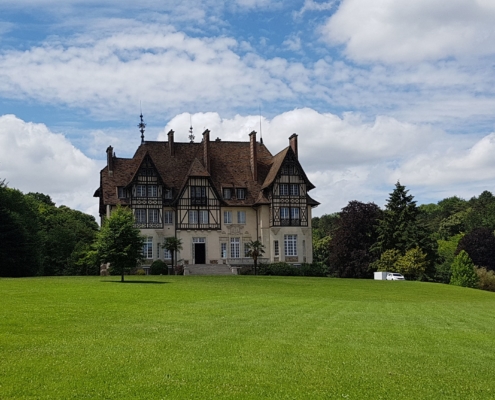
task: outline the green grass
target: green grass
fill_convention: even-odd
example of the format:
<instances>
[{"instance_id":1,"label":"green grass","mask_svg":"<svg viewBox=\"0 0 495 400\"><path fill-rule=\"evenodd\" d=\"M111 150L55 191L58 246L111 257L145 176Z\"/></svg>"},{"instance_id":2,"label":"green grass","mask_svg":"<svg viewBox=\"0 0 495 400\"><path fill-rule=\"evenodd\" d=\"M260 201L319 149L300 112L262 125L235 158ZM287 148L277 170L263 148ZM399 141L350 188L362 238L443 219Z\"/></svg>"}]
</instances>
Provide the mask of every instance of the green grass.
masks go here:
<instances>
[{"instance_id":1,"label":"green grass","mask_svg":"<svg viewBox=\"0 0 495 400\"><path fill-rule=\"evenodd\" d=\"M118 277L83 277L0 279L0 398L57 399L85 398L126 399L186 398L191 399L343 399L495 399L495 293L436 284L314 278L253 277L248 276L214 277L155 277L127 277L131 282L121 284Z\"/></svg>"}]
</instances>

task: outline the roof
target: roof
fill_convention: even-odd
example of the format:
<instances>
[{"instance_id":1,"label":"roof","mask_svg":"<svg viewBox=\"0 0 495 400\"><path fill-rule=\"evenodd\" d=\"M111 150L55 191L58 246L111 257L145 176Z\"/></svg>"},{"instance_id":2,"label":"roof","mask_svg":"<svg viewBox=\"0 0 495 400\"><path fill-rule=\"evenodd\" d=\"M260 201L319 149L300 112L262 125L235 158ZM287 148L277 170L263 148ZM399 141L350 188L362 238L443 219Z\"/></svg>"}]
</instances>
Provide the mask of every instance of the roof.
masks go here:
<instances>
[{"instance_id":1,"label":"roof","mask_svg":"<svg viewBox=\"0 0 495 400\"><path fill-rule=\"evenodd\" d=\"M222 193L222 188L246 188L246 198L242 200L232 199L224 201L226 205L236 206L241 205L250 206L269 203L263 191L273 183L284 160L288 153L292 152L290 146L273 157L270 152L262 143L256 142L257 168L257 181L253 180L251 165L251 150L249 141L244 142L222 141L217 140L208 142L209 166L209 172L202 161L204 157L204 143L195 143L173 142L173 157L170 152L170 142L146 141L140 145L132 159L113 158L113 173L109 175L108 166L101 171L101 187L95 194L102 198L103 204L126 204L124 199L119 199L116 187L126 187L133 182L144 160L148 157L155 167L161 180L165 187L174 189L174 195L180 193L186 184L189 177L204 177L210 180L218 193ZM310 189L314 187L304 175Z\"/></svg>"}]
</instances>

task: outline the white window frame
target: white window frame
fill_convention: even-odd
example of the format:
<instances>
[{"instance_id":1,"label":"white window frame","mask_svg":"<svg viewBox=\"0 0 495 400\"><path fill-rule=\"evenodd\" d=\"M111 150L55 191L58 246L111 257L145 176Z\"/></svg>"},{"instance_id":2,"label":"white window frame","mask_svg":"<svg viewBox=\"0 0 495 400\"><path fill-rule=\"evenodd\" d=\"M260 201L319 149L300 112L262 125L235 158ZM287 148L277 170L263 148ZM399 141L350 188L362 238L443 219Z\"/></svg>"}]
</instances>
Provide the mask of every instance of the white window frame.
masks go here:
<instances>
[{"instance_id":1,"label":"white window frame","mask_svg":"<svg viewBox=\"0 0 495 400\"><path fill-rule=\"evenodd\" d=\"M300 218L300 208L298 207L294 207L290 208L290 214L291 220L299 220Z\"/></svg>"},{"instance_id":2,"label":"white window frame","mask_svg":"<svg viewBox=\"0 0 495 400\"><path fill-rule=\"evenodd\" d=\"M172 189L165 189L165 193L164 198L167 199L172 199Z\"/></svg>"},{"instance_id":3,"label":"white window frame","mask_svg":"<svg viewBox=\"0 0 495 400\"><path fill-rule=\"evenodd\" d=\"M288 207L280 207L280 219L283 220L289 220L290 214L290 208Z\"/></svg>"},{"instance_id":4,"label":"white window frame","mask_svg":"<svg viewBox=\"0 0 495 400\"><path fill-rule=\"evenodd\" d=\"M240 188L236 189L236 198L239 200L244 200L246 197L246 189L244 188Z\"/></svg>"},{"instance_id":5,"label":"white window frame","mask_svg":"<svg viewBox=\"0 0 495 400\"><path fill-rule=\"evenodd\" d=\"M289 194L289 184L283 183L279 185L279 195L284 196L288 196Z\"/></svg>"},{"instance_id":6,"label":"white window frame","mask_svg":"<svg viewBox=\"0 0 495 400\"><path fill-rule=\"evenodd\" d=\"M136 197L146 197L147 192L147 188L146 185L139 184L137 185L136 186Z\"/></svg>"},{"instance_id":7,"label":"white window frame","mask_svg":"<svg viewBox=\"0 0 495 400\"><path fill-rule=\"evenodd\" d=\"M227 259L227 243L223 242L221 242L221 258L225 259L226 257Z\"/></svg>"},{"instance_id":8,"label":"white window frame","mask_svg":"<svg viewBox=\"0 0 495 400\"><path fill-rule=\"evenodd\" d=\"M146 208L137 208L135 209L134 210L135 222L138 224L146 224L147 222Z\"/></svg>"},{"instance_id":9,"label":"white window frame","mask_svg":"<svg viewBox=\"0 0 495 400\"><path fill-rule=\"evenodd\" d=\"M232 211L224 211L224 224L232 224Z\"/></svg>"},{"instance_id":10,"label":"white window frame","mask_svg":"<svg viewBox=\"0 0 495 400\"><path fill-rule=\"evenodd\" d=\"M166 260L171 260L172 258L172 254L170 250L163 248L163 259Z\"/></svg>"},{"instance_id":11,"label":"white window frame","mask_svg":"<svg viewBox=\"0 0 495 400\"><path fill-rule=\"evenodd\" d=\"M156 224L160 223L160 214L159 209L148 209L148 223L152 223Z\"/></svg>"},{"instance_id":12,"label":"white window frame","mask_svg":"<svg viewBox=\"0 0 495 400\"><path fill-rule=\"evenodd\" d=\"M146 237L145 240L143 247L143 257L146 259L152 259L153 257L153 237Z\"/></svg>"},{"instance_id":13,"label":"white window frame","mask_svg":"<svg viewBox=\"0 0 495 400\"><path fill-rule=\"evenodd\" d=\"M238 236L237 238L233 237L230 240L230 254L231 258L240 258L240 239Z\"/></svg>"},{"instance_id":14,"label":"white window frame","mask_svg":"<svg viewBox=\"0 0 495 400\"><path fill-rule=\"evenodd\" d=\"M188 213L188 218L189 224L198 224L198 211L196 210L189 210Z\"/></svg>"},{"instance_id":15,"label":"white window frame","mask_svg":"<svg viewBox=\"0 0 495 400\"><path fill-rule=\"evenodd\" d=\"M230 200L232 197L232 192L231 188L224 188L223 191L223 195L224 199Z\"/></svg>"},{"instance_id":16,"label":"white window frame","mask_svg":"<svg viewBox=\"0 0 495 400\"><path fill-rule=\"evenodd\" d=\"M249 257L249 249L248 242L244 242L244 257L247 258Z\"/></svg>"},{"instance_id":17,"label":"white window frame","mask_svg":"<svg viewBox=\"0 0 495 400\"><path fill-rule=\"evenodd\" d=\"M299 184L290 184L289 189L289 195L292 196L299 196L300 194L300 188Z\"/></svg>"},{"instance_id":18,"label":"white window frame","mask_svg":"<svg viewBox=\"0 0 495 400\"><path fill-rule=\"evenodd\" d=\"M147 197L157 197L158 195L158 189L157 185L147 185Z\"/></svg>"},{"instance_id":19,"label":"white window frame","mask_svg":"<svg viewBox=\"0 0 495 400\"><path fill-rule=\"evenodd\" d=\"M284 252L285 256L297 256L297 234L288 234L284 235Z\"/></svg>"},{"instance_id":20,"label":"white window frame","mask_svg":"<svg viewBox=\"0 0 495 400\"><path fill-rule=\"evenodd\" d=\"M237 214L237 223L240 224L245 224L246 222L246 212L244 211L238 211Z\"/></svg>"},{"instance_id":21,"label":"white window frame","mask_svg":"<svg viewBox=\"0 0 495 400\"><path fill-rule=\"evenodd\" d=\"M209 224L209 211L207 210L199 210L198 213L198 220L199 224L204 224L202 225Z\"/></svg>"},{"instance_id":22,"label":"white window frame","mask_svg":"<svg viewBox=\"0 0 495 400\"><path fill-rule=\"evenodd\" d=\"M163 220L164 218L164 224L171 225L169 224L173 224L173 211L169 210L165 210Z\"/></svg>"}]
</instances>

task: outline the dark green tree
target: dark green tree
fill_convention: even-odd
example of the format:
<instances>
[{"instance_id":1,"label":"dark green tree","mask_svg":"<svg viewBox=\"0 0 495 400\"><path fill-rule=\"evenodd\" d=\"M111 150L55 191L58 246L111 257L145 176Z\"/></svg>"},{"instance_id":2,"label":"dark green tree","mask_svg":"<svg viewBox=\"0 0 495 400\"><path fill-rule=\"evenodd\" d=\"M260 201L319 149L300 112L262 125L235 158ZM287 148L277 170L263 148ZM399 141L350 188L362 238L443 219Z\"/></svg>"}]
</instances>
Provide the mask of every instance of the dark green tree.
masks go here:
<instances>
[{"instance_id":1,"label":"dark green tree","mask_svg":"<svg viewBox=\"0 0 495 400\"><path fill-rule=\"evenodd\" d=\"M382 212L376 204L372 203L363 203L356 201L351 201L340 213L340 217L337 221L329 246L329 272L332 276L351 278L371 278L373 271L369 269L369 265L377 259L377 255L370 251L371 247L377 240L377 224Z\"/></svg>"},{"instance_id":2,"label":"dark green tree","mask_svg":"<svg viewBox=\"0 0 495 400\"><path fill-rule=\"evenodd\" d=\"M378 233L378 238L373 247L373 251L380 255L388 250L396 249L400 251L401 255L405 255L408 250L418 247L426 255L426 259L428 263L427 274L433 274L432 268L436 257L437 242L430 237L430 233L420 221L419 217L420 213L413 196L408 193L404 186L397 182L395 189L390 195L383 217L379 221L377 229Z\"/></svg>"},{"instance_id":3,"label":"dark green tree","mask_svg":"<svg viewBox=\"0 0 495 400\"><path fill-rule=\"evenodd\" d=\"M487 228L476 228L460 239L455 255L459 254L463 250L467 252L475 265L479 267L484 267L488 270L495 270L495 237L492 231Z\"/></svg>"},{"instance_id":4,"label":"dark green tree","mask_svg":"<svg viewBox=\"0 0 495 400\"><path fill-rule=\"evenodd\" d=\"M257 275L257 271L258 259L261 256L265 253L264 248L265 246L259 241L258 240L254 241L251 240L251 241L247 243L248 252L247 255L252 258L253 258L255 275Z\"/></svg>"},{"instance_id":5,"label":"dark green tree","mask_svg":"<svg viewBox=\"0 0 495 400\"><path fill-rule=\"evenodd\" d=\"M95 244L95 249L99 260L104 263L111 263L111 268L115 271L119 271L121 275L121 281L124 282L124 273L135 267L143 258L143 253L144 239L139 230L134 225L134 218L131 210L123 207L118 207L112 213L110 217L105 220L97 236Z\"/></svg>"},{"instance_id":6,"label":"dark green tree","mask_svg":"<svg viewBox=\"0 0 495 400\"><path fill-rule=\"evenodd\" d=\"M172 259L172 267L173 265L175 271L177 272L177 252L178 252L183 249L182 244L182 240L174 236L172 237L168 237L166 238L162 247L169 251L170 251Z\"/></svg>"}]
</instances>

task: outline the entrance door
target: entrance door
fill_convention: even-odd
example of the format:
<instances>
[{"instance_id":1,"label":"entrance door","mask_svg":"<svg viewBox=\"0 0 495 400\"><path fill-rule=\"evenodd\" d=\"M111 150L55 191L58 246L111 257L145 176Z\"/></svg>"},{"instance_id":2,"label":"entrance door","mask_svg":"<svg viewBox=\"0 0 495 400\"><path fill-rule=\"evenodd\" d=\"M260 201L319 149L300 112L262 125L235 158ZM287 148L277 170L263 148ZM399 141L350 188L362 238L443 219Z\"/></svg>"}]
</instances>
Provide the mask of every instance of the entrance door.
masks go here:
<instances>
[{"instance_id":1,"label":"entrance door","mask_svg":"<svg viewBox=\"0 0 495 400\"><path fill-rule=\"evenodd\" d=\"M204 264L206 263L205 250L205 243L194 243L195 257L195 264Z\"/></svg>"}]
</instances>

